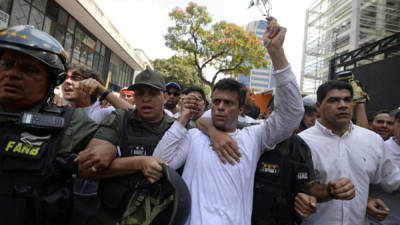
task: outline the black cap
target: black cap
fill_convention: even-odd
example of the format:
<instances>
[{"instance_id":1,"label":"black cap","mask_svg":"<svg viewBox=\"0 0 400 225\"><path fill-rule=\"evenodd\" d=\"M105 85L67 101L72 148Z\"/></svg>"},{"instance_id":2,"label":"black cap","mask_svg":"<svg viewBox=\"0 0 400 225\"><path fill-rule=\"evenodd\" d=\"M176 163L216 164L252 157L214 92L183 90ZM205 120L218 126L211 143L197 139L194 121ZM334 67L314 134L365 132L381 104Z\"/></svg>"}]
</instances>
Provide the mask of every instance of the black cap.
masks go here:
<instances>
[{"instance_id":1,"label":"black cap","mask_svg":"<svg viewBox=\"0 0 400 225\"><path fill-rule=\"evenodd\" d=\"M150 69L147 69L139 73L135 79L135 83L129 87L130 90L134 90L140 85L145 85L150 86L159 90L165 91L165 83L164 79L161 74L158 73Z\"/></svg>"}]
</instances>

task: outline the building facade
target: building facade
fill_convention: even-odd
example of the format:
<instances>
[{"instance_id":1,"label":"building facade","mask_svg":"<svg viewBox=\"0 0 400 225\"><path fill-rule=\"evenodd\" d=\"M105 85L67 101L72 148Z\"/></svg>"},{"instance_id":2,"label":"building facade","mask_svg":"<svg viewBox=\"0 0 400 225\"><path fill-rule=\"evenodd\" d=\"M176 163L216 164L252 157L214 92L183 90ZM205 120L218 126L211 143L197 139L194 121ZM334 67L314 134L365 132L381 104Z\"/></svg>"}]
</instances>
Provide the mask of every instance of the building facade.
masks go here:
<instances>
[{"instance_id":1,"label":"building facade","mask_svg":"<svg viewBox=\"0 0 400 225\"><path fill-rule=\"evenodd\" d=\"M268 90L275 87L275 83L274 79L272 75L273 68L272 67L272 63L269 63L269 67L265 68L263 67L256 69L256 68L251 70L250 74L246 75L242 74L238 76L237 80L242 83L246 85L251 91L253 88L255 93L260 93ZM267 27L267 22L261 20L259 21L254 21L244 26L244 30L247 32L254 32L263 45L263 35ZM267 50L266 51L267 58L270 62L270 57L268 54Z\"/></svg>"},{"instance_id":2,"label":"building facade","mask_svg":"<svg viewBox=\"0 0 400 225\"><path fill-rule=\"evenodd\" d=\"M79 65L94 69L100 72L104 81L108 81L108 87L114 90L118 90L122 87L132 84L134 75L144 70L148 66L152 67L147 61L142 59L135 51L122 37L118 31L93 0L0 0L0 29L9 26L27 24L31 25L48 33L55 37L64 47L68 55L68 62L73 65Z\"/></svg>"},{"instance_id":3,"label":"building facade","mask_svg":"<svg viewBox=\"0 0 400 225\"><path fill-rule=\"evenodd\" d=\"M400 31L400 0L317 0L306 10L306 18L303 48L302 66L300 84L301 90L306 93L314 93L320 84L328 79L329 67L329 62L333 57L356 49L366 44L371 43ZM376 59L372 58L359 63L369 64Z\"/></svg>"}]
</instances>

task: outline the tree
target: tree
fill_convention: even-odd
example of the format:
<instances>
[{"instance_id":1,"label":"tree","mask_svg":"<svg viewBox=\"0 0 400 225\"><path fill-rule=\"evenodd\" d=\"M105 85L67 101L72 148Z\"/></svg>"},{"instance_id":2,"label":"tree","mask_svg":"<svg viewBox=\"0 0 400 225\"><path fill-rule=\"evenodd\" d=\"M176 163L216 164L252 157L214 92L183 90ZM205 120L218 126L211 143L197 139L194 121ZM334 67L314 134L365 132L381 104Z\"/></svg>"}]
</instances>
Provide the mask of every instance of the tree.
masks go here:
<instances>
[{"instance_id":1,"label":"tree","mask_svg":"<svg viewBox=\"0 0 400 225\"><path fill-rule=\"evenodd\" d=\"M205 6L198 6L196 3L190 2L185 11L178 7L174 8L169 14L170 18L174 21L175 25L168 28L168 32L164 37L169 48L180 52L189 57L189 62L196 70L196 74L202 82L212 88L214 85L219 74L232 75L236 77L240 74L249 74L252 68L267 67L268 63L266 56L266 52L254 33L247 33L240 27L232 23L222 21L209 26L212 20L207 11ZM204 69L209 66L215 68L216 72L210 82L204 77Z\"/></svg>"},{"instance_id":2,"label":"tree","mask_svg":"<svg viewBox=\"0 0 400 225\"><path fill-rule=\"evenodd\" d=\"M171 58L167 59L155 59L152 63L155 71L161 73L164 77L166 82L174 81L179 83L182 89L186 88L190 86L196 86L200 87L204 90L207 95L210 93L210 88L205 86L196 75L196 71L194 67L188 64L191 60L187 57L172 56Z\"/></svg>"}]
</instances>

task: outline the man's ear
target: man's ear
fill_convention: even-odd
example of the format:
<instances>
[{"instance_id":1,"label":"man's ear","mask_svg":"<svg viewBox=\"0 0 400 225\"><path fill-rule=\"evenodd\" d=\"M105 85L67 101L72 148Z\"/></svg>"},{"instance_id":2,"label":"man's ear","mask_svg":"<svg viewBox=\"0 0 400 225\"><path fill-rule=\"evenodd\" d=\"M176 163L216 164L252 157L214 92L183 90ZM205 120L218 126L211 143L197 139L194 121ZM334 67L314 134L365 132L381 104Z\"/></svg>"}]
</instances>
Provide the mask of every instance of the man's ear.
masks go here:
<instances>
[{"instance_id":1,"label":"man's ear","mask_svg":"<svg viewBox=\"0 0 400 225\"><path fill-rule=\"evenodd\" d=\"M319 114L320 114L320 108L321 104L317 101L315 105L316 108Z\"/></svg>"},{"instance_id":2,"label":"man's ear","mask_svg":"<svg viewBox=\"0 0 400 225\"><path fill-rule=\"evenodd\" d=\"M168 93L164 91L163 93L164 95L164 99L163 104L165 104L167 102L168 98Z\"/></svg>"},{"instance_id":3,"label":"man's ear","mask_svg":"<svg viewBox=\"0 0 400 225\"><path fill-rule=\"evenodd\" d=\"M239 115L243 114L245 111L245 105L244 104L240 107L239 108Z\"/></svg>"}]
</instances>

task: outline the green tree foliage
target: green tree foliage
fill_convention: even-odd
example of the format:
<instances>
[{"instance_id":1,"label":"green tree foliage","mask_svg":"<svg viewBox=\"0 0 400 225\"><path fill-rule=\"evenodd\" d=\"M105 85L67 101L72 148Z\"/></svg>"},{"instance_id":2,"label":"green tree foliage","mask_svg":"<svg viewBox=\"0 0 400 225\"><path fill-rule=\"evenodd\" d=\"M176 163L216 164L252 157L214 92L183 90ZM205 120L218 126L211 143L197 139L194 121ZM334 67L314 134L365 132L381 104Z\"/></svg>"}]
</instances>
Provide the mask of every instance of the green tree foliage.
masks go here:
<instances>
[{"instance_id":1,"label":"green tree foliage","mask_svg":"<svg viewBox=\"0 0 400 225\"><path fill-rule=\"evenodd\" d=\"M210 26L212 19L207 11L205 6L200 6L195 3L190 2L185 11L178 7L174 8L169 15L175 24L168 28L168 32L165 36L166 44L169 48L180 52L185 55L189 56L189 64L195 68L196 74L202 82L210 87L213 87L219 74L232 75L236 77L240 74L249 74L252 68L267 67L268 63L264 49L254 33L247 33L240 27L234 24L223 21L214 24ZM216 72L210 82L204 77L204 69L209 66L215 68Z\"/></svg>"},{"instance_id":2,"label":"green tree foliage","mask_svg":"<svg viewBox=\"0 0 400 225\"><path fill-rule=\"evenodd\" d=\"M155 59L152 63L154 70L160 73L164 76L165 80L167 83L171 81L177 82L181 85L182 89L184 89L190 86L197 86L203 88L203 89L207 95L210 93L210 88L205 86L196 75L196 71L194 67L189 64L191 60L187 57L172 56L171 58L167 59Z\"/></svg>"}]
</instances>

